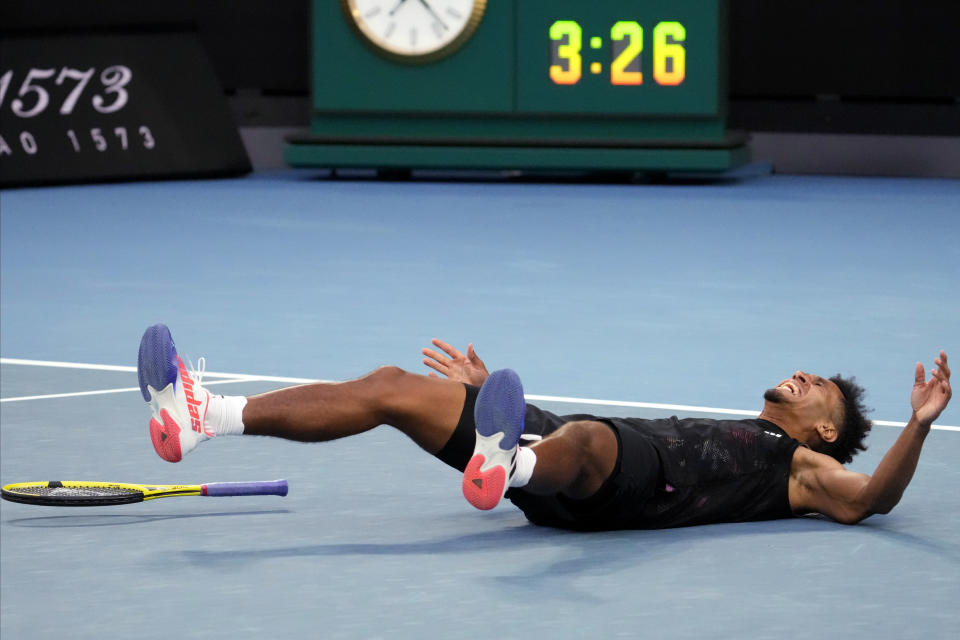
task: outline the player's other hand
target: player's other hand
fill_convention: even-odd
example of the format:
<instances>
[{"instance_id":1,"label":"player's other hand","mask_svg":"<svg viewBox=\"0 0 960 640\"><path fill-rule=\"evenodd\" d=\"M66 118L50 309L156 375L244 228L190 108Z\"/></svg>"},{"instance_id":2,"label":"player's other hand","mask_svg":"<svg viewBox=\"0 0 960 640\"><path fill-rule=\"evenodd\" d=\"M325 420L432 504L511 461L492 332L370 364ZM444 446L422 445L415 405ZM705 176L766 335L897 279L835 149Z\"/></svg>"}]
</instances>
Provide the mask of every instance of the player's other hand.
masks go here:
<instances>
[{"instance_id":1,"label":"player's other hand","mask_svg":"<svg viewBox=\"0 0 960 640\"><path fill-rule=\"evenodd\" d=\"M917 419L921 424L930 425L941 413L948 403L952 395L950 383L950 370L948 366L946 353L941 349L938 358L934 361L938 368L932 369L930 379L926 381L923 363L917 362L915 369L915 382L911 396L911 405Z\"/></svg>"},{"instance_id":2,"label":"player's other hand","mask_svg":"<svg viewBox=\"0 0 960 640\"><path fill-rule=\"evenodd\" d=\"M445 356L429 348L422 349L422 353L425 357L423 363L451 380L469 384L475 386L481 386L490 374L481 359L477 355L472 344L468 344L465 356L450 345L439 339L433 339L432 344L446 354ZM440 377L432 371L429 375L433 377Z\"/></svg>"}]
</instances>

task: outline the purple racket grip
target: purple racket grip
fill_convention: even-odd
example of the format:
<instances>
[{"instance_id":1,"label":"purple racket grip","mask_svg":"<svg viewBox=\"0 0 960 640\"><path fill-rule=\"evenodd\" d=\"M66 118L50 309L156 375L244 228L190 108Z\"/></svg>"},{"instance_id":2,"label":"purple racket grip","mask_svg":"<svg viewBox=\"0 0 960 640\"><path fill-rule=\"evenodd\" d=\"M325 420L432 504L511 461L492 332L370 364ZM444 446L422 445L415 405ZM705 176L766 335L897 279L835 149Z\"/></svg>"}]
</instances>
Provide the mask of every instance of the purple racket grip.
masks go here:
<instances>
[{"instance_id":1,"label":"purple racket grip","mask_svg":"<svg viewBox=\"0 0 960 640\"><path fill-rule=\"evenodd\" d=\"M215 497L261 495L271 495L286 496L288 492L288 482L282 479L273 481L241 482L232 482L210 483L202 485L202 495Z\"/></svg>"}]
</instances>

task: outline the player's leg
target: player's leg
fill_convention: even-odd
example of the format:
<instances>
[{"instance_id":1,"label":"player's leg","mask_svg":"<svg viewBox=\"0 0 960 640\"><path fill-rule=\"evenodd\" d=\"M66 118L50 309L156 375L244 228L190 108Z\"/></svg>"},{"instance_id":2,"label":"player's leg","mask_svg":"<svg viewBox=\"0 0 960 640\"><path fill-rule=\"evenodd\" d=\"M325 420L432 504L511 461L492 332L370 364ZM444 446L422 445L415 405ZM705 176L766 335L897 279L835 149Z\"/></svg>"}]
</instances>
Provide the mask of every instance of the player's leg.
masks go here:
<instances>
[{"instance_id":1,"label":"player's leg","mask_svg":"<svg viewBox=\"0 0 960 640\"><path fill-rule=\"evenodd\" d=\"M293 387L249 397L243 411L244 434L270 436L306 442L325 441L358 434L382 424L394 426L431 454L435 454L447 443L457 424L464 406L465 390L461 383L409 373L396 367L382 367L364 377L347 382L327 384L321 383Z\"/></svg>"},{"instance_id":2,"label":"player's leg","mask_svg":"<svg viewBox=\"0 0 960 640\"><path fill-rule=\"evenodd\" d=\"M519 377L509 369L492 373L478 394L475 411L476 441L474 453L465 470L462 484L464 496L478 509L491 509L500 501L509 487L523 487L526 491L543 495L561 494L572 499L582 499L592 496L613 472L616 465L619 450L617 437L609 426L600 422L586 421L569 423L531 447L520 447L519 443L524 430L526 407Z\"/></svg>"},{"instance_id":3,"label":"player's leg","mask_svg":"<svg viewBox=\"0 0 960 640\"><path fill-rule=\"evenodd\" d=\"M561 494L575 500L586 499L595 494L614 471L618 454L618 444L616 436L609 425L596 421L580 421L569 423L530 447L536 456L536 463L530 480L523 488L528 492L541 495Z\"/></svg>"},{"instance_id":4,"label":"player's leg","mask_svg":"<svg viewBox=\"0 0 960 640\"><path fill-rule=\"evenodd\" d=\"M191 375L178 355L168 328L163 325L154 325L146 330L140 345L138 375L142 394L151 406L150 435L157 453L166 460L176 462L201 442L217 435L230 434L265 435L303 441L324 441L361 433L381 424L392 424L430 453L440 452L455 430L464 407L465 389L460 383L411 374L394 367L385 367L357 380L341 383L303 385L248 398L240 396L213 396L201 384L200 375Z\"/></svg>"}]
</instances>

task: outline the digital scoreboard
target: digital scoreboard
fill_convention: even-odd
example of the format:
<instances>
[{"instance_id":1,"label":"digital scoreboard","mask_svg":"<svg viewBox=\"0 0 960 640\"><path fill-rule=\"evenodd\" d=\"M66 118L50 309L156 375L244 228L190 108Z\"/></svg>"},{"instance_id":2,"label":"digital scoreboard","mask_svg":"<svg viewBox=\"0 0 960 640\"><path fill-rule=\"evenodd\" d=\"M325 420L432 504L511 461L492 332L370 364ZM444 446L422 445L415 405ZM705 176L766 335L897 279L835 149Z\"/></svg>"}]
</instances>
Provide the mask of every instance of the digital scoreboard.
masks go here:
<instances>
[{"instance_id":1,"label":"digital scoreboard","mask_svg":"<svg viewBox=\"0 0 960 640\"><path fill-rule=\"evenodd\" d=\"M727 133L726 2L722 0L343 0L315 0L313 6L313 113L310 133L291 138L285 157L294 166L409 168L561 169L635 171L725 171L748 161L744 135Z\"/></svg>"}]
</instances>

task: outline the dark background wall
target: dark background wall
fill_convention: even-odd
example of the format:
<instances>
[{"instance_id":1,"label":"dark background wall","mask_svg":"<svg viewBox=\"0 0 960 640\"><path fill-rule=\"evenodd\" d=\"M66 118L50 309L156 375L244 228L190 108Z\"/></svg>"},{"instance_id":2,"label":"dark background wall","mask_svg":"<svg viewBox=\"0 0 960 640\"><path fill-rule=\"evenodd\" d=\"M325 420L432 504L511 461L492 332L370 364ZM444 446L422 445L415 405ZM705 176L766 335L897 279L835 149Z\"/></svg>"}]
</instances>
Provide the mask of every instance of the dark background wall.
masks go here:
<instances>
[{"instance_id":1,"label":"dark background wall","mask_svg":"<svg viewBox=\"0 0 960 640\"><path fill-rule=\"evenodd\" d=\"M772 2L761 0L733 0L731 27L731 95L735 125L751 130L938 135L960 135L960 50L957 27L960 22L960 3L944 0L877 0L873 2L814 0L802 2Z\"/></svg>"},{"instance_id":2,"label":"dark background wall","mask_svg":"<svg viewBox=\"0 0 960 640\"><path fill-rule=\"evenodd\" d=\"M731 0L731 111L730 126L757 133L892 136L960 137L960 3L950 0L807 0L803 2L771 2L767 0ZM305 127L309 118L309 0L169 0L159 3L118 0L6 0L0 4L0 31L78 28L102 28L181 24L197 29L242 127Z\"/></svg>"}]
</instances>

